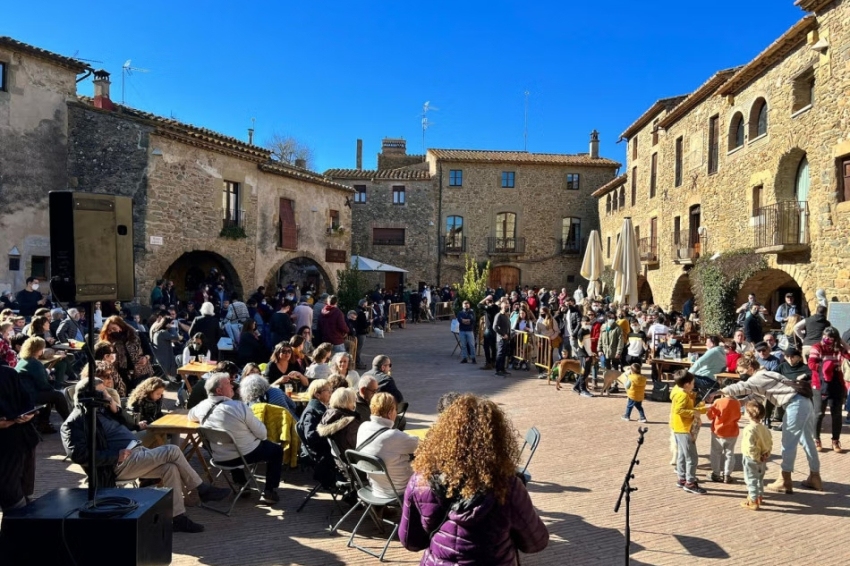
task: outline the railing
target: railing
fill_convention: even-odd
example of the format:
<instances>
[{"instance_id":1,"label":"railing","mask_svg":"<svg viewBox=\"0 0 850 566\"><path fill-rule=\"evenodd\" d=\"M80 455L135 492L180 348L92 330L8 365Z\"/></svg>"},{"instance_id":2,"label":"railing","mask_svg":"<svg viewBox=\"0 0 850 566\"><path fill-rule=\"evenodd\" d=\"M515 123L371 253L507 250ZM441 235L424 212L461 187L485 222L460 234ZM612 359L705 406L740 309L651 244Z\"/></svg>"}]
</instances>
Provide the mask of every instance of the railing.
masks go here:
<instances>
[{"instance_id":1,"label":"railing","mask_svg":"<svg viewBox=\"0 0 850 566\"><path fill-rule=\"evenodd\" d=\"M640 259L640 261L647 263L658 262L657 237L647 237L639 240L638 244Z\"/></svg>"},{"instance_id":2,"label":"railing","mask_svg":"<svg viewBox=\"0 0 850 566\"><path fill-rule=\"evenodd\" d=\"M435 320L447 319L451 319L455 317L455 315L452 302L437 302L435 305L435 312L434 316Z\"/></svg>"},{"instance_id":3,"label":"railing","mask_svg":"<svg viewBox=\"0 0 850 566\"><path fill-rule=\"evenodd\" d=\"M573 254L581 254L584 248L586 247L587 239L561 239L559 242L559 253L568 255Z\"/></svg>"},{"instance_id":4,"label":"railing","mask_svg":"<svg viewBox=\"0 0 850 566\"><path fill-rule=\"evenodd\" d=\"M441 236L440 241L440 247L443 253L448 254L467 252L467 238L460 236Z\"/></svg>"},{"instance_id":5,"label":"railing","mask_svg":"<svg viewBox=\"0 0 850 566\"><path fill-rule=\"evenodd\" d=\"M785 201L762 207L757 210L754 232L754 248L760 248L783 245L809 245L809 214L807 202Z\"/></svg>"},{"instance_id":6,"label":"railing","mask_svg":"<svg viewBox=\"0 0 850 566\"><path fill-rule=\"evenodd\" d=\"M278 247L287 250L298 250L298 239L299 225L289 223L284 225L280 220L278 223Z\"/></svg>"},{"instance_id":7,"label":"railing","mask_svg":"<svg viewBox=\"0 0 850 566\"><path fill-rule=\"evenodd\" d=\"M393 324L397 324L400 328L406 328L406 303L392 303L390 305L387 317L387 332L391 332Z\"/></svg>"},{"instance_id":8,"label":"railing","mask_svg":"<svg viewBox=\"0 0 850 566\"><path fill-rule=\"evenodd\" d=\"M244 227L245 213L245 209L230 209L224 208L222 211L222 227L224 228L234 226L240 226Z\"/></svg>"},{"instance_id":9,"label":"railing","mask_svg":"<svg viewBox=\"0 0 850 566\"><path fill-rule=\"evenodd\" d=\"M525 253L525 248L526 242L525 238L518 237L508 238L487 237L487 244L488 254L521 254Z\"/></svg>"},{"instance_id":10,"label":"railing","mask_svg":"<svg viewBox=\"0 0 850 566\"><path fill-rule=\"evenodd\" d=\"M698 233L694 237L692 242L692 230L681 230L673 235L673 251L672 256L674 261L691 260L695 260L700 257L701 249L701 244Z\"/></svg>"}]
</instances>

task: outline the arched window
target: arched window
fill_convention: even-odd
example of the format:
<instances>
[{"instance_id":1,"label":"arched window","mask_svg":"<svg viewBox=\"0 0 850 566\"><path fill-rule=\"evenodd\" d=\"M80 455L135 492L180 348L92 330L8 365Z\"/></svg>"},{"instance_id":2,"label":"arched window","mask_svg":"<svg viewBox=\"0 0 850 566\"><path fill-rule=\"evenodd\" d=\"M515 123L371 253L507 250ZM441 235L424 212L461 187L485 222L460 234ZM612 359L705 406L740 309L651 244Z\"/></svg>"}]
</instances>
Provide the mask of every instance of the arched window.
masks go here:
<instances>
[{"instance_id":1,"label":"arched window","mask_svg":"<svg viewBox=\"0 0 850 566\"><path fill-rule=\"evenodd\" d=\"M752 140L767 133L768 121L768 108L764 98L760 98L755 101L750 111L749 128L749 139Z\"/></svg>"},{"instance_id":2,"label":"arched window","mask_svg":"<svg viewBox=\"0 0 850 566\"><path fill-rule=\"evenodd\" d=\"M809 169L809 165L806 157L804 156L801 160L798 167L795 184L795 194L797 202L806 202L808 198L810 184Z\"/></svg>"},{"instance_id":3,"label":"arched window","mask_svg":"<svg viewBox=\"0 0 850 566\"><path fill-rule=\"evenodd\" d=\"M729 131L728 150L731 151L744 145L745 131L745 123L743 115L741 112L737 112L733 117L730 126Z\"/></svg>"},{"instance_id":4,"label":"arched window","mask_svg":"<svg viewBox=\"0 0 850 566\"><path fill-rule=\"evenodd\" d=\"M464 220L462 216L453 215L447 217L446 224L446 228L445 245L446 251L464 251L465 248L464 244L463 227Z\"/></svg>"},{"instance_id":5,"label":"arched window","mask_svg":"<svg viewBox=\"0 0 850 566\"><path fill-rule=\"evenodd\" d=\"M617 211L618 209L618 193L616 189L615 189L612 195L612 211Z\"/></svg>"},{"instance_id":6,"label":"arched window","mask_svg":"<svg viewBox=\"0 0 850 566\"><path fill-rule=\"evenodd\" d=\"M625 207L625 202L626 196L624 187L621 187L619 197L619 205L620 209Z\"/></svg>"},{"instance_id":7,"label":"arched window","mask_svg":"<svg viewBox=\"0 0 850 566\"><path fill-rule=\"evenodd\" d=\"M606 201L606 213L610 214L612 211L612 196L610 192L607 196Z\"/></svg>"}]
</instances>

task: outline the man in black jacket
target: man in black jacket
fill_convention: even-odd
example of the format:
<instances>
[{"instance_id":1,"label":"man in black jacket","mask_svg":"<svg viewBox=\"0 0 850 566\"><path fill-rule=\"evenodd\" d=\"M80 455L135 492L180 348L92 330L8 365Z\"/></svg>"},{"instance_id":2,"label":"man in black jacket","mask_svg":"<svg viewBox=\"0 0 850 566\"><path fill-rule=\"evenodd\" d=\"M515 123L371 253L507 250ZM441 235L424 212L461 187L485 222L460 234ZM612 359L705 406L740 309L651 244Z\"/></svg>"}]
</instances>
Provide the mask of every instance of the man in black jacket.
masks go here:
<instances>
[{"instance_id":1,"label":"man in black jacket","mask_svg":"<svg viewBox=\"0 0 850 566\"><path fill-rule=\"evenodd\" d=\"M496 331L493 328L494 321L500 310L500 307L494 301L493 295L487 295L478 305L482 309L485 320L484 325L483 344L485 356L485 365L480 368L483 370L491 370L495 368L497 341Z\"/></svg>"},{"instance_id":2,"label":"man in black jacket","mask_svg":"<svg viewBox=\"0 0 850 566\"><path fill-rule=\"evenodd\" d=\"M497 342L496 360L495 361L496 376L505 377L510 374L506 370L506 364L511 335L510 322L508 315L510 308L510 302L503 298L500 304L500 311L494 319L492 328L496 334Z\"/></svg>"},{"instance_id":3,"label":"man in black jacket","mask_svg":"<svg viewBox=\"0 0 850 566\"><path fill-rule=\"evenodd\" d=\"M369 331L369 321L367 315L367 309L371 309L371 305L366 298L360 300L356 312L356 320L354 325L357 343L356 356L355 365L357 369L365 369L365 365L361 364L361 353L365 344L365 340Z\"/></svg>"},{"instance_id":4,"label":"man in black jacket","mask_svg":"<svg viewBox=\"0 0 850 566\"><path fill-rule=\"evenodd\" d=\"M404 399L403 395L398 388L393 378L390 374L392 363L389 357L385 355L378 355L373 360L372 365L372 369L364 373L363 376L372 376L376 380L380 392L384 392L392 394L397 403L401 403Z\"/></svg>"}]
</instances>

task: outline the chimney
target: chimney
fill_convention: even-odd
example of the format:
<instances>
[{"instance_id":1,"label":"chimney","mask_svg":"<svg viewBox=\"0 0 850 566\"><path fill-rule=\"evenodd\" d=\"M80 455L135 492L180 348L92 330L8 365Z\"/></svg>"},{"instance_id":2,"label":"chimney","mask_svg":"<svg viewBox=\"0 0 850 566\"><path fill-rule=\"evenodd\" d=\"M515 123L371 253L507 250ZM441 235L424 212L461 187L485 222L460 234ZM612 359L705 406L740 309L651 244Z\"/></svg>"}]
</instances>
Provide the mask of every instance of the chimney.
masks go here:
<instances>
[{"instance_id":1,"label":"chimney","mask_svg":"<svg viewBox=\"0 0 850 566\"><path fill-rule=\"evenodd\" d=\"M362 154L363 144L362 139L357 139L356 144L356 170L362 170Z\"/></svg>"},{"instance_id":2,"label":"chimney","mask_svg":"<svg viewBox=\"0 0 850 566\"><path fill-rule=\"evenodd\" d=\"M114 105L110 98L110 74L106 71L102 69L94 71L94 106L101 109L110 110L114 110Z\"/></svg>"},{"instance_id":3,"label":"chimney","mask_svg":"<svg viewBox=\"0 0 850 566\"><path fill-rule=\"evenodd\" d=\"M590 144L590 157L593 159L599 159L599 135L598 131L594 129L591 133Z\"/></svg>"},{"instance_id":4,"label":"chimney","mask_svg":"<svg viewBox=\"0 0 850 566\"><path fill-rule=\"evenodd\" d=\"M384 138L382 141L382 154L385 155L391 154L398 155L406 155L406 141L401 138Z\"/></svg>"},{"instance_id":5,"label":"chimney","mask_svg":"<svg viewBox=\"0 0 850 566\"><path fill-rule=\"evenodd\" d=\"M300 167L298 168L307 169L306 160L302 158L296 158L295 161L295 167Z\"/></svg>"},{"instance_id":6,"label":"chimney","mask_svg":"<svg viewBox=\"0 0 850 566\"><path fill-rule=\"evenodd\" d=\"M249 145L253 145L254 130L254 128L248 128L248 143Z\"/></svg>"}]
</instances>

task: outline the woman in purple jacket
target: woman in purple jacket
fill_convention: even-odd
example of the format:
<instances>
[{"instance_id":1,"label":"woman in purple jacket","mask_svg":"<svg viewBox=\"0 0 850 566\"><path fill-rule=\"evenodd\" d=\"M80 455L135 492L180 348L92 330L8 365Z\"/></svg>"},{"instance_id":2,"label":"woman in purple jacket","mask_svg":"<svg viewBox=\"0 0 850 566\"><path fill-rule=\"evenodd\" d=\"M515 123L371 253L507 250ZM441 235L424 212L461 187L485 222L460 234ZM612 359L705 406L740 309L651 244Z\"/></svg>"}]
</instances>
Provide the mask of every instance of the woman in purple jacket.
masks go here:
<instances>
[{"instance_id":1,"label":"woman in purple jacket","mask_svg":"<svg viewBox=\"0 0 850 566\"><path fill-rule=\"evenodd\" d=\"M518 564L518 551L535 554L547 546L549 535L546 527L533 507L529 494L516 473L518 454L517 435L511 424L495 403L467 394L460 397L442 414L418 449L413 464L414 474L407 485L399 534L403 546L412 551L425 550L420 565L463 565L484 564L495 566Z\"/></svg>"}]
</instances>

